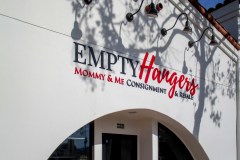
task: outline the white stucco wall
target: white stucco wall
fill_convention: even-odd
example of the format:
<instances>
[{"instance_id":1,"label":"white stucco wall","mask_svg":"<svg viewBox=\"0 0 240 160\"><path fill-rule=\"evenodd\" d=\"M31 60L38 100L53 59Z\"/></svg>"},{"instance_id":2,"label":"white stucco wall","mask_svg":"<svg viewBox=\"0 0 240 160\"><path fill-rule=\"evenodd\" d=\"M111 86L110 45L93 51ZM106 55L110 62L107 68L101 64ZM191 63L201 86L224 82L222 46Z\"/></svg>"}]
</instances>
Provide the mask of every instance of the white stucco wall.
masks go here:
<instances>
[{"instance_id":1,"label":"white stucco wall","mask_svg":"<svg viewBox=\"0 0 240 160\"><path fill-rule=\"evenodd\" d=\"M24 0L20 2L12 0L0 0L0 7L0 45L0 124L1 128L0 137L0 159L38 160L47 159L59 144L74 131L93 120L109 113L126 109L139 108L146 108L165 114L179 122L191 132L193 132L194 124L194 115L199 106L204 108L200 124L199 141L211 160L236 159L236 120L235 65L219 48L207 46L208 39L200 41L195 48L187 49L188 39L197 40L201 32L192 24L193 32L191 36L182 34L181 30L185 21L181 18L174 29L168 32L167 36L163 37L158 33L162 27L171 27L180 12L169 2L163 2L164 8L157 19L151 20L146 18L142 8L140 13L134 16L134 22L122 26L120 35L120 23L125 21L126 12L138 10L135 1L94 1L91 5L80 8L78 12L80 16L76 19L83 34L81 39L76 42L91 46L97 51L104 50L142 62L146 51L153 55L159 54L162 62L162 67L181 75L184 55L189 72L185 76L190 79L194 77L199 85L201 80L205 86L199 86L193 100L188 100L177 97L170 99L167 95L134 88L123 85L82 77L73 73L76 66L107 75L118 76L126 80L130 79L135 81L144 82L137 77L131 77L130 70L130 64L126 65L126 75L119 74L121 64L117 63L113 68L115 72L111 72L90 66L74 63L74 41L71 37L71 31L73 27L75 16L73 11L72 1L63 0L41 1ZM170 86L164 82L160 84L150 81L149 84L169 90ZM217 36L231 48L234 48L216 31ZM119 47L117 39L121 37L124 47ZM202 25L196 18L192 17L201 27ZM227 48L220 44L227 52L232 55ZM201 78L201 71L206 71L205 75ZM211 57L209 64L205 63Z\"/></svg>"},{"instance_id":2,"label":"white stucco wall","mask_svg":"<svg viewBox=\"0 0 240 160\"><path fill-rule=\"evenodd\" d=\"M154 146L153 147L152 132L152 120L148 119L138 120L131 120L123 118L116 117L110 116L111 117L107 117L101 118L95 121L95 145L94 158L99 160L101 156L102 158L102 133L122 134L131 135L136 135L138 140L137 142L138 146L138 156L137 156L139 160L142 159L142 160L148 158L152 159L152 148L157 148L159 144L154 144ZM121 123L124 124L124 129L115 128L117 123ZM153 127L157 129L157 124Z\"/></svg>"}]
</instances>

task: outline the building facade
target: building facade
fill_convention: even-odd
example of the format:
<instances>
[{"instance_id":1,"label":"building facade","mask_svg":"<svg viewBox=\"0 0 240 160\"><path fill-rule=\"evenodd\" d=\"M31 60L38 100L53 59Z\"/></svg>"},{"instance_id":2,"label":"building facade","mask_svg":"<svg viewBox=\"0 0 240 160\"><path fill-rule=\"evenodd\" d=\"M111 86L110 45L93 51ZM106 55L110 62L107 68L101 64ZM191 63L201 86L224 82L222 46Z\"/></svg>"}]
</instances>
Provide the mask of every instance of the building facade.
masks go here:
<instances>
[{"instance_id":1,"label":"building facade","mask_svg":"<svg viewBox=\"0 0 240 160\"><path fill-rule=\"evenodd\" d=\"M26 0L19 1L11 0L0 0L0 7L0 45L0 82L1 86L0 95L0 159L10 160L14 159L25 160L61 159L96 160L144 160L148 159L157 160L170 159L223 160L227 159L236 160L238 150L238 109L239 105L238 48L202 15L191 2L174 0L161 1L156 18L151 18L146 15L150 1L131 1L127 0L113 1L51 0L34 1ZM192 30L192 34L186 34L183 30L187 20ZM126 16L129 12L133 14L133 21L127 21ZM214 35L218 45L214 46L209 45ZM160 2L154 2L154 6Z\"/></svg>"},{"instance_id":2,"label":"building facade","mask_svg":"<svg viewBox=\"0 0 240 160\"><path fill-rule=\"evenodd\" d=\"M227 2L227 1L223 4L222 4L223 6L219 8L213 9L213 11L211 13L220 24L225 27L227 31L239 42L240 29L239 28L240 24L239 15L239 0L233 0L235 1Z\"/></svg>"}]
</instances>

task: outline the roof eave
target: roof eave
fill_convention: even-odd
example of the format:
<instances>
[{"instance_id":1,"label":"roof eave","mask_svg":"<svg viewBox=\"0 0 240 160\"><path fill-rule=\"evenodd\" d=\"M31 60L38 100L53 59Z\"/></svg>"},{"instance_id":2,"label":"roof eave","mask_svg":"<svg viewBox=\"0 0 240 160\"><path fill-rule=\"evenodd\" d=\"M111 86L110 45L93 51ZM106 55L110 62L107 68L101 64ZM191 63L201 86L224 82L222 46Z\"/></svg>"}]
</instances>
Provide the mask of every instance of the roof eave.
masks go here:
<instances>
[{"instance_id":1,"label":"roof eave","mask_svg":"<svg viewBox=\"0 0 240 160\"><path fill-rule=\"evenodd\" d=\"M217 22L215 18L209 13L208 13L206 9L202 6L195 0L189 0L189 1L203 16L218 30L232 45L238 50L240 50L240 46L236 40L232 37L230 33L226 31L226 30L221 24Z\"/></svg>"}]
</instances>

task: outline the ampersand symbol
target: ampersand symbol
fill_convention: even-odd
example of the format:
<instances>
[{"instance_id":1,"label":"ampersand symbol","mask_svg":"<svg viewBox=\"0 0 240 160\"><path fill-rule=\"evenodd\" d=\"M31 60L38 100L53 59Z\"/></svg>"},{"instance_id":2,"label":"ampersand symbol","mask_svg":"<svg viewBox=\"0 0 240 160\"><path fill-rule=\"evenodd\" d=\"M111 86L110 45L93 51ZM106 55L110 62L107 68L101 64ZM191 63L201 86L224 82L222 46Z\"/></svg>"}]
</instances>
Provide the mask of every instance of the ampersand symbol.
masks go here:
<instances>
[{"instance_id":1,"label":"ampersand symbol","mask_svg":"<svg viewBox=\"0 0 240 160\"><path fill-rule=\"evenodd\" d=\"M179 97L178 96L178 93L179 92L175 91L175 96Z\"/></svg>"},{"instance_id":2,"label":"ampersand symbol","mask_svg":"<svg viewBox=\"0 0 240 160\"><path fill-rule=\"evenodd\" d=\"M108 75L107 81L109 82L113 82L111 75Z\"/></svg>"}]
</instances>

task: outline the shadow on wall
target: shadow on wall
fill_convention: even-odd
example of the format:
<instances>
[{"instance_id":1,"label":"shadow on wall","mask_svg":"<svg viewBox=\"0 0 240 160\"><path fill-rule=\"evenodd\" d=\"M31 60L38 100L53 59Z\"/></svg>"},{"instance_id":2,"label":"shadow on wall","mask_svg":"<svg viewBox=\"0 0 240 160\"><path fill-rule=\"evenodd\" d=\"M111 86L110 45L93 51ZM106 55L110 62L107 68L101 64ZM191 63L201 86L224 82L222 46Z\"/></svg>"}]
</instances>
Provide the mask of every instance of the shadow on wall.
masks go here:
<instances>
[{"instance_id":1,"label":"shadow on wall","mask_svg":"<svg viewBox=\"0 0 240 160\"><path fill-rule=\"evenodd\" d=\"M110 0L100 1L96 0L89 5L84 4L84 0L68 0L71 4L75 19L73 23L73 29L71 33L73 40L81 40L83 33L86 39L83 39L92 44L97 44L98 39L95 35L97 31L104 43L104 48L111 50L115 50L117 54L127 54L123 56L139 58L139 56L147 51L150 53L156 53L156 59L155 63L160 67L164 66L169 55L173 54L172 41L175 35L178 34L185 37L190 40L194 40L190 35L184 34L181 29L175 28L169 33L170 37L165 39L162 38L159 32L170 19L178 17L179 13L176 8L172 11L171 15L164 20L160 25L155 19L148 21L146 16L140 12L135 16L133 22L131 22L132 28L128 28L130 26L126 22L125 15L117 23L115 19L116 15L113 8L115 1ZM196 107L193 132L194 136L198 139L199 137L201 121L203 115L207 110L211 110L209 117L217 127L221 127L222 112L217 108L218 98L216 91L218 84L214 81L224 79L228 80L229 86L234 86L235 80L235 71L230 68L234 68L234 64L230 59L228 62L229 64L225 71L220 71L220 58L213 58L216 51L217 47L209 47L202 39L201 42L194 45L193 49L191 49L193 56L197 60L200 71L200 77L198 97L199 103L193 107ZM157 45L147 49L137 47L135 42L127 46L122 43L122 27L129 29L124 30L125 35L130 35L135 37L133 39L140 43L146 42L150 44L158 43ZM141 2L127 1L124 2L120 1L121 5L125 6L127 11L132 11L137 9L136 4ZM226 90L222 85L222 96L227 96L230 98L235 98L235 92L234 88L230 87ZM90 87L93 93L98 86L92 79L81 77ZM173 4L167 1L164 1L163 6L166 8ZM148 28L150 32L156 34L152 36L147 35L151 33L143 32L144 28ZM201 37L201 31L197 30L193 33L198 37ZM186 65L185 56L185 52L181 60L183 63L183 68ZM89 21L95 16L95 26L91 25ZM204 80L205 78L213 80L208 83ZM210 102L211 106L206 106L204 102ZM184 26L184 20L177 21ZM102 85L102 90L104 90L105 83L103 80ZM201 23L196 17L195 21L201 24ZM158 46L159 40L163 46ZM189 67L190 74L192 74L192 69ZM85 69L91 70L87 65ZM207 69L212 74L207 74ZM186 50L187 44L184 48L184 53ZM94 8L94 13L90 11ZM206 77L210 75L212 77Z\"/></svg>"},{"instance_id":2,"label":"shadow on wall","mask_svg":"<svg viewBox=\"0 0 240 160\"><path fill-rule=\"evenodd\" d=\"M204 42L209 40L203 41L203 40L194 46L194 51L195 51L194 55L200 67L200 79L199 90L200 88L199 97L199 103L196 109L194 118L194 124L193 133L197 139L199 138L200 128L202 117L204 112L210 109L210 113L209 117L217 127L221 127L222 112L217 108L218 101L220 97L218 97L217 92L217 87L221 89L222 98L226 96L231 99L234 98L235 100L235 86L234 88L235 80L235 75L236 75L234 62L229 59L228 62L228 68L224 71L220 70L221 60L219 56L218 58L214 57L215 52L216 54L217 47L211 47ZM215 82L222 80L227 81L228 87L220 85ZM196 30L196 37L200 37L202 33L198 30ZM202 22L195 17L195 21L200 24ZM204 102L210 102L210 106L206 106ZM224 38L220 40L219 46L224 39ZM209 79L210 81L206 83L205 79ZM208 70L208 75L207 73Z\"/></svg>"}]
</instances>

